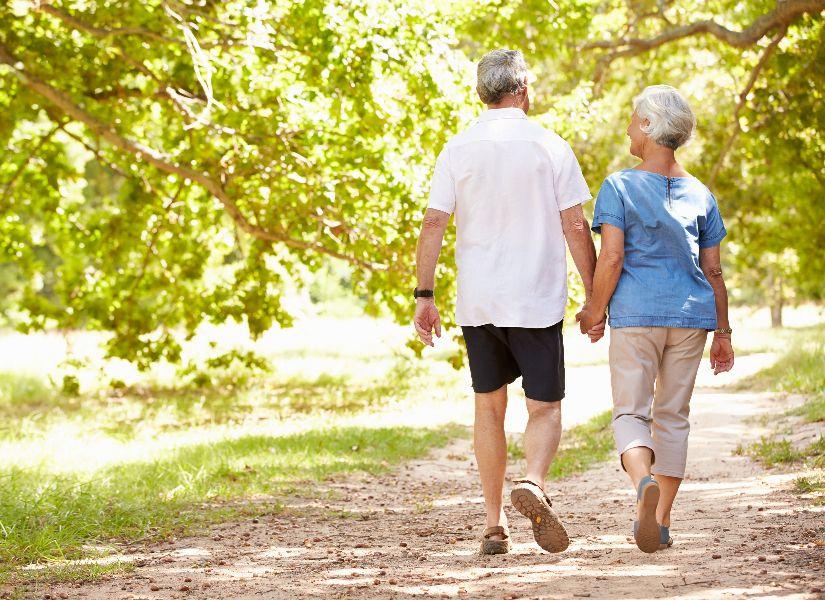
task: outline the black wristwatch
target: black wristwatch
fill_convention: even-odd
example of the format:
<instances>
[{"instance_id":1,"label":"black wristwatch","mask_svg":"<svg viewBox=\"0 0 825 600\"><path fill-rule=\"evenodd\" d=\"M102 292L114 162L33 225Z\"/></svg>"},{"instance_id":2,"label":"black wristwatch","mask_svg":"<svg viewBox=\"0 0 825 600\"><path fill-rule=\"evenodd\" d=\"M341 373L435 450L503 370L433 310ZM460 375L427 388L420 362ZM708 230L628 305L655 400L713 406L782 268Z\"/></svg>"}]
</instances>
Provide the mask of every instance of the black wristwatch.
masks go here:
<instances>
[{"instance_id":1,"label":"black wristwatch","mask_svg":"<svg viewBox=\"0 0 825 600\"><path fill-rule=\"evenodd\" d=\"M415 299L422 298L430 298L434 297L434 290L420 290L415 287L413 295Z\"/></svg>"}]
</instances>

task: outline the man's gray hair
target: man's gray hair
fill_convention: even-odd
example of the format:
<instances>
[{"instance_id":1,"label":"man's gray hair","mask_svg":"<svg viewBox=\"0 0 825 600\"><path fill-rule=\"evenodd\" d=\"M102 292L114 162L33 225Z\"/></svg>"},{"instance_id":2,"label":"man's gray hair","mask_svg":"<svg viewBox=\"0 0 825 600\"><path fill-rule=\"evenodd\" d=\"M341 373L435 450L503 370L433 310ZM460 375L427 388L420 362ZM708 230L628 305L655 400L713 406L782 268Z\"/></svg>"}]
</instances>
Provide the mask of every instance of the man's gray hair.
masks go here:
<instances>
[{"instance_id":1,"label":"man's gray hair","mask_svg":"<svg viewBox=\"0 0 825 600\"><path fill-rule=\"evenodd\" d=\"M529 73L522 53L518 50L498 49L490 52L483 56L477 67L477 92L482 102L489 105L500 103L507 94L516 94L525 88L527 84Z\"/></svg>"},{"instance_id":2,"label":"man's gray hair","mask_svg":"<svg viewBox=\"0 0 825 600\"><path fill-rule=\"evenodd\" d=\"M686 99L674 87L666 85L654 85L646 88L633 100L634 109L640 119L650 121L648 126L641 125L642 131L658 144L675 150L686 143L690 139L696 124L696 119Z\"/></svg>"}]
</instances>

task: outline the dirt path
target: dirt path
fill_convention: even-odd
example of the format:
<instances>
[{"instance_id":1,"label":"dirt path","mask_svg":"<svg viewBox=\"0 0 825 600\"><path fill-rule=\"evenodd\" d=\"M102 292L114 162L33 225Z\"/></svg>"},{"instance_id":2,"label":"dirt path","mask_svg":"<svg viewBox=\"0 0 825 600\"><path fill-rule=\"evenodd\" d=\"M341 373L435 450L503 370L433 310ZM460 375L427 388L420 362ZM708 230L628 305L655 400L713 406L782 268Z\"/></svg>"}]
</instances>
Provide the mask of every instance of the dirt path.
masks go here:
<instances>
[{"instance_id":1,"label":"dirt path","mask_svg":"<svg viewBox=\"0 0 825 600\"><path fill-rule=\"evenodd\" d=\"M510 555L487 557L477 556L483 514L470 443L464 439L424 460L410 463L391 475L377 479L357 478L331 483L331 500L294 499L287 513L215 527L208 536L183 539L159 546L133 548L122 559L135 560L136 571L93 583L63 585L37 590L38 597L103 599L240 598L404 598L409 596L487 598L715 598L750 597L817 598L825 588L825 507L813 507L790 492L793 474L767 472L747 459L731 455L738 442L757 438L763 432L752 416L776 413L778 401L766 394L726 393L707 388L698 390L693 402L691 450L688 477L674 511L674 548L651 555L640 553L627 536L631 528L633 495L615 461L551 486L555 507L562 514L574 543L561 555L542 554L532 540L528 523L508 506L515 549Z\"/></svg>"}]
</instances>

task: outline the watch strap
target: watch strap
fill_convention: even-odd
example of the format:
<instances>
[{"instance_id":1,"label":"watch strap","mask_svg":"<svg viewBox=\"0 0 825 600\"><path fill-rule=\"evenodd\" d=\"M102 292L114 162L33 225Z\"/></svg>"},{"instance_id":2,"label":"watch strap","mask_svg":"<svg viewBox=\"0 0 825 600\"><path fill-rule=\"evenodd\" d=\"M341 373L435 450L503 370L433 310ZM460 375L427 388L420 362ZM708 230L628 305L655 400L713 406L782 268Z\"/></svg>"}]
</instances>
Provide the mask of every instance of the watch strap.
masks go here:
<instances>
[{"instance_id":1,"label":"watch strap","mask_svg":"<svg viewBox=\"0 0 825 600\"><path fill-rule=\"evenodd\" d=\"M413 293L414 298L430 298L434 297L434 290L428 290L415 288Z\"/></svg>"}]
</instances>

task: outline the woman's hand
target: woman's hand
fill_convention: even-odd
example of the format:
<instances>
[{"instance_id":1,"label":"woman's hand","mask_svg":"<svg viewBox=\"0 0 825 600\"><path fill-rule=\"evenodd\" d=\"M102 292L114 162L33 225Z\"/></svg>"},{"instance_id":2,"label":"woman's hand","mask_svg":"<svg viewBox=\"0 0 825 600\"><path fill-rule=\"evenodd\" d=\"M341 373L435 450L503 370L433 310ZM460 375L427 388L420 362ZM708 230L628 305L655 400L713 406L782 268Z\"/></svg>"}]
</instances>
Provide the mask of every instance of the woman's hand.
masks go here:
<instances>
[{"instance_id":1,"label":"woman's hand","mask_svg":"<svg viewBox=\"0 0 825 600\"><path fill-rule=\"evenodd\" d=\"M595 311L586 303L576 316L576 320L579 324L581 333L590 335L592 341L596 341L602 337L604 332L604 327L603 323L605 319L604 310L599 313Z\"/></svg>"},{"instance_id":2,"label":"woman's hand","mask_svg":"<svg viewBox=\"0 0 825 600\"><path fill-rule=\"evenodd\" d=\"M604 336L605 332L606 322L606 318L603 318L601 322L592 327L587 331L587 335L589 336L591 343L596 343Z\"/></svg>"},{"instance_id":3,"label":"woman's hand","mask_svg":"<svg viewBox=\"0 0 825 600\"><path fill-rule=\"evenodd\" d=\"M716 376L720 373L730 371L734 364L734 353L731 339L729 335L723 335L715 334L712 343L710 351L710 358L711 366Z\"/></svg>"}]
</instances>

